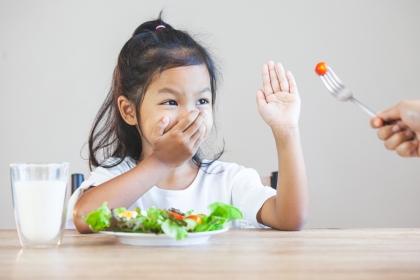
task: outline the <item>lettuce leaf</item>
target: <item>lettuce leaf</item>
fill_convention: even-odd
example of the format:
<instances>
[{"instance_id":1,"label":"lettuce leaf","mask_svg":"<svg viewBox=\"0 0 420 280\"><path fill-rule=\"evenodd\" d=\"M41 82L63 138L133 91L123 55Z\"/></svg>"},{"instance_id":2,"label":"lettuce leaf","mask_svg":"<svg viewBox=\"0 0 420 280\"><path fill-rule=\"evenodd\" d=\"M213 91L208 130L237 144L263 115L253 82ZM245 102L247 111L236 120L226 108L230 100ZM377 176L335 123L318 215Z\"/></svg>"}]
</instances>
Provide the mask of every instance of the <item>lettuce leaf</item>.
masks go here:
<instances>
[{"instance_id":1,"label":"lettuce leaf","mask_svg":"<svg viewBox=\"0 0 420 280\"><path fill-rule=\"evenodd\" d=\"M210 216L202 216L202 223L196 227L194 231L197 232L209 231L218 230L222 229L224 224L233 220L238 219L242 219L243 216L240 210L235 207L231 205L219 202L216 202L209 205L208 207L211 211Z\"/></svg>"},{"instance_id":2,"label":"lettuce leaf","mask_svg":"<svg viewBox=\"0 0 420 280\"><path fill-rule=\"evenodd\" d=\"M188 236L188 234L185 228L185 227L179 225L169 219L166 219L161 225L162 231L169 236L175 239L176 240L180 240Z\"/></svg>"},{"instance_id":3,"label":"lettuce leaf","mask_svg":"<svg viewBox=\"0 0 420 280\"><path fill-rule=\"evenodd\" d=\"M86 216L83 217L84 221L88 224L92 231L95 232L101 231L105 229L110 226L111 211L109 210L107 206L107 202L104 202L98 209L93 211L85 217Z\"/></svg>"}]
</instances>

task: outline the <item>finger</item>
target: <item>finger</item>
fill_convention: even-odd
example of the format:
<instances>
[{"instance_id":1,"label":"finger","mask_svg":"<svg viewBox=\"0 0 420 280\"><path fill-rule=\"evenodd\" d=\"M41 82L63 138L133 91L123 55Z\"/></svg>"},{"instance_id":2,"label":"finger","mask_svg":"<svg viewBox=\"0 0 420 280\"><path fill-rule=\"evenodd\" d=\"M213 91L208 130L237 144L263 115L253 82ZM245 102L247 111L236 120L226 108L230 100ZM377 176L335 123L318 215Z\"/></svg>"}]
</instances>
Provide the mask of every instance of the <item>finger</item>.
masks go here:
<instances>
[{"instance_id":1,"label":"finger","mask_svg":"<svg viewBox=\"0 0 420 280\"><path fill-rule=\"evenodd\" d=\"M257 94L256 98L257 104L259 110L266 105L267 105L267 102L264 94L261 90L257 90Z\"/></svg>"},{"instance_id":2,"label":"finger","mask_svg":"<svg viewBox=\"0 0 420 280\"><path fill-rule=\"evenodd\" d=\"M280 83L276 72L275 66L273 61L269 61L268 65L270 78L271 82L271 85L273 92L279 92L281 91L280 87Z\"/></svg>"},{"instance_id":3,"label":"finger","mask_svg":"<svg viewBox=\"0 0 420 280\"><path fill-rule=\"evenodd\" d=\"M418 157L419 155L419 142L418 140L414 140L412 141L407 141L401 144L395 149L398 155L399 155L402 157Z\"/></svg>"},{"instance_id":4,"label":"finger","mask_svg":"<svg viewBox=\"0 0 420 280\"><path fill-rule=\"evenodd\" d=\"M395 150L398 146L407 141L412 139L413 137L413 132L409 130L405 130L407 131L402 131L394 134L386 140L385 140L384 144L387 149L390 150Z\"/></svg>"},{"instance_id":5,"label":"finger","mask_svg":"<svg viewBox=\"0 0 420 280\"><path fill-rule=\"evenodd\" d=\"M178 133L182 133L192 124L199 114L199 110L198 109L194 109L196 110L193 110L184 117L180 118L178 122L172 129L174 132Z\"/></svg>"},{"instance_id":6,"label":"finger","mask_svg":"<svg viewBox=\"0 0 420 280\"><path fill-rule=\"evenodd\" d=\"M163 136L165 128L168 126L169 122L169 118L166 116L160 120L155 126L152 132L152 138L154 139L158 139L158 140Z\"/></svg>"},{"instance_id":7,"label":"finger","mask_svg":"<svg viewBox=\"0 0 420 280\"><path fill-rule=\"evenodd\" d=\"M384 121L388 122L389 121L401 120L400 109L400 103L386 110L378 112L377 115L380 118Z\"/></svg>"},{"instance_id":8,"label":"finger","mask_svg":"<svg viewBox=\"0 0 420 280\"><path fill-rule=\"evenodd\" d=\"M203 133L206 130L206 126L204 122L195 133L191 136L190 141L191 143L195 143L197 140Z\"/></svg>"},{"instance_id":9,"label":"finger","mask_svg":"<svg viewBox=\"0 0 420 280\"><path fill-rule=\"evenodd\" d=\"M417 146L416 147L415 151L414 149L412 155L413 156L420 157L420 143L418 139L417 137L417 139L413 141L413 145Z\"/></svg>"},{"instance_id":10,"label":"finger","mask_svg":"<svg viewBox=\"0 0 420 280\"><path fill-rule=\"evenodd\" d=\"M281 63L279 63L276 65L277 75L280 82L280 87L281 91L284 91L289 92L289 85L288 80L287 80L285 71Z\"/></svg>"},{"instance_id":11,"label":"finger","mask_svg":"<svg viewBox=\"0 0 420 280\"><path fill-rule=\"evenodd\" d=\"M383 124L383 122L381 118L377 117L372 117L370 120L370 124L372 128L378 128L382 126Z\"/></svg>"},{"instance_id":12,"label":"finger","mask_svg":"<svg viewBox=\"0 0 420 280\"><path fill-rule=\"evenodd\" d=\"M271 94L273 94L273 90L271 86L270 76L269 73L268 67L265 63L262 67L262 71L263 87L265 96L267 96Z\"/></svg>"},{"instance_id":13,"label":"finger","mask_svg":"<svg viewBox=\"0 0 420 280\"><path fill-rule=\"evenodd\" d=\"M290 71L289 71L287 72L286 73L286 77L287 75L288 82L290 89L290 93L293 94L298 94L298 91L296 83L294 77Z\"/></svg>"},{"instance_id":14,"label":"finger","mask_svg":"<svg viewBox=\"0 0 420 280\"><path fill-rule=\"evenodd\" d=\"M198 151L197 150L200 146L205 140L206 132L206 128L205 125L203 131L199 137L196 142L195 142L193 147L194 151Z\"/></svg>"},{"instance_id":15,"label":"finger","mask_svg":"<svg viewBox=\"0 0 420 280\"><path fill-rule=\"evenodd\" d=\"M401 130L408 129L413 130L409 128L405 123L400 120L398 121L397 121L394 123L392 124L399 126L399 127Z\"/></svg>"},{"instance_id":16,"label":"finger","mask_svg":"<svg viewBox=\"0 0 420 280\"><path fill-rule=\"evenodd\" d=\"M396 125L397 126L389 125L388 126L384 126L378 129L378 130L377 134L379 139L384 140L386 140L396 133L400 131L401 131L400 127Z\"/></svg>"},{"instance_id":17,"label":"finger","mask_svg":"<svg viewBox=\"0 0 420 280\"><path fill-rule=\"evenodd\" d=\"M207 112L205 111L201 112L200 113L197 117L184 132L184 136L189 139L190 138L195 134L203 124L205 121L207 117Z\"/></svg>"}]
</instances>

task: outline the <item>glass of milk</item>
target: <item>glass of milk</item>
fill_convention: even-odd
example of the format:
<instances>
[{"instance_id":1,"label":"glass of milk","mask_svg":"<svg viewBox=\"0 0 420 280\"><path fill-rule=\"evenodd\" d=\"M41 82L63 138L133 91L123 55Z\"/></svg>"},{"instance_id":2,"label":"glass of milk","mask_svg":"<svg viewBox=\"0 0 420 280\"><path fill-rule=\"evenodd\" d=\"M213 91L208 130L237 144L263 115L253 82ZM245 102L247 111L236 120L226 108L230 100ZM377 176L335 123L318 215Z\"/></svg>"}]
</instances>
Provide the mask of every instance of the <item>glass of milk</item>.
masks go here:
<instances>
[{"instance_id":1,"label":"glass of milk","mask_svg":"<svg viewBox=\"0 0 420 280\"><path fill-rule=\"evenodd\" d=\"M13 202L16 223L22 247L29 248L34 248L55 247L60 245L65 222L67 203L67 189L69 181L69 163L16 163L10 165Z\"/></svg>"}]
</instances>

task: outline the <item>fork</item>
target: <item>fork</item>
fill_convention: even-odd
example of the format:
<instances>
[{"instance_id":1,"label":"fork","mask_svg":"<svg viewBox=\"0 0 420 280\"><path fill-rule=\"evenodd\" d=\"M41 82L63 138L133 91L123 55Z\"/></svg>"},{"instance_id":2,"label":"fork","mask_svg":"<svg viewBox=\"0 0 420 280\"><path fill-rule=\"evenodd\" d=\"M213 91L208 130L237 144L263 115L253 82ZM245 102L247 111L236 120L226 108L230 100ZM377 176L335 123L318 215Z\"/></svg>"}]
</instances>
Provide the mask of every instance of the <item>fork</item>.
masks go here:
<instances>
[{"instance_id":1,"label":"fork","mask_svg":"<svg viewBox=\"0 0 420 280\"><path fill-rule=\"evenodd\" d=\"M343 102L350 101L357 105L372 117L376 116L375 112L374 112L359 101L353 97L352 92L346 87L329 66L327 66L326 73L319 75L324 84L336 100Z\"/></svg>"}]
</instances>

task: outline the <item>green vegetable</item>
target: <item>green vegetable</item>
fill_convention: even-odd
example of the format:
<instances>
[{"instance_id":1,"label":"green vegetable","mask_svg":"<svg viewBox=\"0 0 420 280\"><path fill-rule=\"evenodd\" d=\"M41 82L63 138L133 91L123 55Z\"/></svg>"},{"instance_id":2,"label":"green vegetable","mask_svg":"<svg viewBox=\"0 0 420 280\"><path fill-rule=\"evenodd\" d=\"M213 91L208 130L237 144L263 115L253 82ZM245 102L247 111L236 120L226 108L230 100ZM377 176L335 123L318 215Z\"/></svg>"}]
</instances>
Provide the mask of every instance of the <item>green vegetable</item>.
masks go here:
<instances>
[{"instance_id":1,"label":"green vegetable","mask_svg":"<svg viewBox=\"0 0 420 280\"><path fill-rule=\"evenodd\" d=\"M187 231L192 231L196 228L197 224L197 222L195 220L186 218L186 219L183 220L185 221L187 225L186 228Z\"/></svg>"},{"instance_id":2,"label":"green vegetable","mask_svg":"<svg viewBox=\"0 0 420 280\"><path fill-rule=\"evenodd\" d=\"M87 217L83 217L84 221L88 224L93 232L103 231L104 230L108 231L125 232L144 233L165 234L177 240L180 240L187 237L189 232L199 232L219 230L222 229L224 224L233 220L243 218L242 214L239 209L231 205L219 202L212 203L208 207L211 212L209 216L201 215L201 223L199 224L194 220L189 218L179 219L168 213L166 209L161 210L154 207L150 207L144 216L138 207L134 210L128 210L123 207L116 208L111 210L107 209L107 202L104 202L101 207L91 212ZM193 213L193 210L187 212L189 215Z\"/></svg>"},{"instance_id":3,"label":"green vegetable","mask_svg":"<svg viewBox=\"0 0 420 280\"><path fill-rule=\"evenodd\" d=\"M83 217L84 221L90 226L91 230L95 232L100 231L110 226L111 211L107 208L107 202L104 202L98 209L91 212L87 217Z\"/></svg>"},{"instance_id":4,"label":"green vegetable","mask_svg":"<svg viewBox=\"0 0 420 280\"><path fill-rule=\"evenodd\" d=\"M239 209L233 206L219 202L216 202L209 205L208 207L211 211L211 214L208 216L202 216L202 224L198 225L197 226L194 231L197 232L209 231L222 229L224 224L233 220L243 218L242 214Z\"/></svg>"},{"instance_id":5,"label":"green vegetable","mask_svg":"<svg viewBox=\"0 0 420 280\"><path fill-rule=\"evenodd\" d=\"M168 219L164 221L161 226L163 232L176 240L180 240L188 236L187 230L182 226L177 225L175 222L169 219Z\"/></svg>"}]
</instances>

